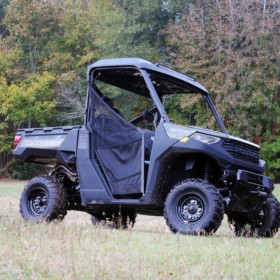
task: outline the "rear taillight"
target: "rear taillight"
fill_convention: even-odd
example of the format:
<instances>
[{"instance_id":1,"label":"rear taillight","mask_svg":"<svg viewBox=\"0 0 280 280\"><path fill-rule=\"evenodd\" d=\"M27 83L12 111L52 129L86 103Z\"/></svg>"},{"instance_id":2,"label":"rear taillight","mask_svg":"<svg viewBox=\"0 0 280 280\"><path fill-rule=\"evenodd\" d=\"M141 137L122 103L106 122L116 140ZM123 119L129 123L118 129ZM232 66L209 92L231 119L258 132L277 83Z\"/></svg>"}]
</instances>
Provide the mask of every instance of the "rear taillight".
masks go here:
<instances>
[{"instance_id":1,"label":"rear taillight","mask_svg":"<svg viewBox=\"0 0 280 280\"><path fill-rule=\"evenodd\" d=\"M13 150L15 150L17 146L20 141L22 136L20 135L16 135L14 138Z\"/></svg>"}]
</instances>

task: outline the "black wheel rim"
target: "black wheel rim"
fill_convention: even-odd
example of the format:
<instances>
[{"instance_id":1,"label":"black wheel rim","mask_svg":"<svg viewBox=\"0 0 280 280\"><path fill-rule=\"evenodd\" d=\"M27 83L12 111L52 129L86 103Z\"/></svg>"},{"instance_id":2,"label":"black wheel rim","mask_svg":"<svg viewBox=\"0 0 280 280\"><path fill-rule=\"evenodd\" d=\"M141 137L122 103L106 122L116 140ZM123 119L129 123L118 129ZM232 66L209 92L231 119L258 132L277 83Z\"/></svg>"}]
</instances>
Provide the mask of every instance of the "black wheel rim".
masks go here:
<instances>
[{"instance_id":1,"label":"black wheel rim","mask_svg":"<svg viewBox=\"0 0 280 280\"><path fill-rule=\"evenodd\" d=\"M266 216L266 210L265 208L261 208L258 213L258 215L256 219L255 223L252 224L253 229L254 228L258 228L261 227L265 220Z\"/></svg>"},{"instance_id":2,"label":"black wheel rim","mask_svg":"<svg viewBox=\"0 0 280 280\"><path fill-rule=\"evenodd\" d=\"M202 217L204 213L205 207L203 199L200 196L196 195L188 195L190 196L186 196L182 199L180 201L177 208L177 214L180 220L185 223L194 223L200 220Z\"/></svg>"},{"instance_id":3,"label":"black wheel rim","mask_svg":"<svg viewBox=\"0 0 280 280\"><path fill-rule=\"evenodd\" d=\"M43 189L42 188L38 188L33 190L29 193L27 201L28 207L29 212L33 215L36 216L43 214L45 211L47 206L48 200L47 192Z\"/></svg>"}]
</instances>

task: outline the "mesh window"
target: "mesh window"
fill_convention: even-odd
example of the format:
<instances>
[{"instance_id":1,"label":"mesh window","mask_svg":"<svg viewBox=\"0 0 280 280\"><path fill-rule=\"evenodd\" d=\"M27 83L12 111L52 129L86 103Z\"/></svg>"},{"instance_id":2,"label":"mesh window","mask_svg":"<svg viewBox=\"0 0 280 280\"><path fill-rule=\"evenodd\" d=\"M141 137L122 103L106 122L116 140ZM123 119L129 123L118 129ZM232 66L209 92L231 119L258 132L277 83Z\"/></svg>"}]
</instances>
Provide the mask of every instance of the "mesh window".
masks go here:
<instances>
[{"instance_id":1,"label":"mesh window","mask_svg":"<svg viewBox=\"0 0 280 280\"><path fill-rule=\"evenodd\" d=\"M117 110L114 110L111 106L110 101L99 95L95 89L91 88L89 97L90 117L89 121L93 133L92 136L93 147L100 162L111 187L113 194L117 195L126 194L141 193L141 181L142 153L142 135L135 126L130 123L119 114Z\"/></svg>"}]
</instances>

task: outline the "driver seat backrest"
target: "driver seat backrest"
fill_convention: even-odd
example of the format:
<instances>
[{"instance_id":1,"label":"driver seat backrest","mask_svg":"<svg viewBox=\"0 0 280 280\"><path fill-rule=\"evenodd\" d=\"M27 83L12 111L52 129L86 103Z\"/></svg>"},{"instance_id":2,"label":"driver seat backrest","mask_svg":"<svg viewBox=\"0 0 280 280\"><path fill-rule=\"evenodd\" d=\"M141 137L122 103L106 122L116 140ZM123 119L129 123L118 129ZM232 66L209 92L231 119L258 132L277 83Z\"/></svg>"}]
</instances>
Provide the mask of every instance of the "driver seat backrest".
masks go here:
<instances>
[{"instance_id":1,"label":"driver seat backrest","mask_svg":"<svg viewBox=\"0 0 280 280\"><path fill-rule=\"evenodd\" d=\"M143 132L144 136L144 151L145 161L149 161L150 159L151 152L153 144L154 134L154 132L152 131L146 130Z\"/></svg>"}]
</instances>

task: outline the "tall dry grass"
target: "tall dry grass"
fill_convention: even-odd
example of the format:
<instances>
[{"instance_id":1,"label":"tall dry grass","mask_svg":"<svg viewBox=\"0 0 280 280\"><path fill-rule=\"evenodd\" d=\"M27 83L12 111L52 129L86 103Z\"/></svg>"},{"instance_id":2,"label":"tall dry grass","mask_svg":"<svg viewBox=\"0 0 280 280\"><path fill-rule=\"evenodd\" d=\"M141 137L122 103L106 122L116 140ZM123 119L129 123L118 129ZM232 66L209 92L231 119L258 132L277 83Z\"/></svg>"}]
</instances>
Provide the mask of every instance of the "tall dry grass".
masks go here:
<instances>
[{"instance_id":1,"label":"tall dry grass","mask_svg":"<svg viewBox=\"0 0 280 280\"><path fill-rule=\"evenodd\" d=\"M23 182L0 182L0 279L279 279L278 268L280 264L280 235L278 234L272 239L247 239L234 237L227 224L226 218L217 233L210 237L197 237L177 235L170 233L163 218L138 216L136 224L132 230L124 231L119 231L101 227L92 227L88 214L70 211L62 223L42 224L36 224L23 221L19 214L18 209L19 198ZM276 189L276 195L280 198L280 185Z\"/></svg>"}]
</instances>

